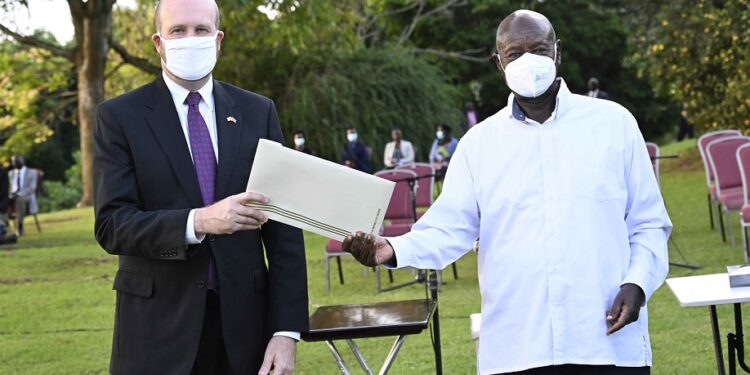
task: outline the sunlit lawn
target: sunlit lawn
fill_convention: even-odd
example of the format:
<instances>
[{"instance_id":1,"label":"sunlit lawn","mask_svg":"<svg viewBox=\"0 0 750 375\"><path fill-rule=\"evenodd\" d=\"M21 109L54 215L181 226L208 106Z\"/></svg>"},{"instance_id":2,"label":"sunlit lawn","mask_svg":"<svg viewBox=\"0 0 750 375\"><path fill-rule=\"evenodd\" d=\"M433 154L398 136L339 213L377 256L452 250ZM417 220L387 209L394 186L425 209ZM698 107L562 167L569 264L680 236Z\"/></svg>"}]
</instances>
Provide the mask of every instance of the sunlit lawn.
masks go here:
<instances>
[{"instance_id":1,"label":"sunlit lawn","mask_svg":"<svg viewBox=\"0 0 750 375\"><path fill-rule=\"evenodd\" d=\"M43 233L39 233L29 224L28 235L15 246L0 248L0 374L82 374L107 373L114 308L114 293L110 290L117 264L116 257L110 256L98 247L92 236L93 217L91 209L78 209L40 216ZM719 234L709 228L705 200L705 179L701 169L696 169L696 152L686 142L663 148L662 154L681 152L681 159L662 163L662 185L670 214L675 225L673 238L688 262L703 265L698 272L672 266L669 277L723 272L726 265L742 262L741 239L737 219L733 218L738 245L734 247L722 243ZM681 308L667 287L663 286L649 301L652 345L654 352L654 374L708 374L716 372L707 308ZM469 335L469 314L480 311L474 254L469 253L458 263L459 279L455 280L446 271L440 299L444 374L475 374L474 346ZM362 268L349 259L343 259L346 285L339 285L333 267L332 292L325 292L323 237L306 234L309 291L312 310L321 305L423 298L425 289L415 286L388 293L376 293L373 271L364 276ZM435 373L428 332L408 338L392 369L391 374L424 374ZM297 374L337 374L337 368L324 343L303 343L299 345ZM380 364L392 342L391 338L358 341L373 368ZM730 307L720 307L719 312L723 334L731 327ZM339 346L354 373L359 373L356 361L343 342ZM410 272L398 271L396 277L400 283L411 278ZM672 261L683 262L672 246Z\"/></svg>"}]
</instances>

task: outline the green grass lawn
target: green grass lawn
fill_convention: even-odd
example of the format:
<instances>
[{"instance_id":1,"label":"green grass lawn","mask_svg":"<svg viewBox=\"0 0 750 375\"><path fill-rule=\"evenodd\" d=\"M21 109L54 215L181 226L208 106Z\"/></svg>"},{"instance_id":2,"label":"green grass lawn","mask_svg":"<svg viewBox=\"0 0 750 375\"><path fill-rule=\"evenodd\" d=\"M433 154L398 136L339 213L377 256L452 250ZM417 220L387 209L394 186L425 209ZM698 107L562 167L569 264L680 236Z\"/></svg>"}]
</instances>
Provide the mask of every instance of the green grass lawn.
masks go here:
<instances>
[{"instance_id":1,"label":"green grass lawn","mask_svg":"<svg viewBox=\"0 0 750 375\"><path fill-rule=\"evenodd\" d=\"M118 261L100 249L93 239L93 215L91 209L78 209L39 216L43 231L39 233L28 223L29 233L17 245L0 248L0 374L98 374L107 372L114 311L114 293L110 289ZM739 245L722 244L719 232L710 230L706 212L705 180L697 153L688 141L662 148L662 154L680 153L680 159L662 162L662 187L674 226L673 239L689 262L703 265L698 272L672 266L669 277L725 272L725 265L742 263L740 228L735 215L732 220ZM654 374L715 374L715 364L707 308L681 308L666 285L656 292L649 303L652 345L654 353ZM459 280L454 280L446 270L440 303L444 374L475 374L474 346L469 334L469 314L479 311L479 295L476 280L476 257L470 253L458 262ZM373 271L364 276L363 268L345 257L344 262L346 285L338 285L334 269L331 294L325 291L323 238L306 232L309 291L312 310L321 305L423 298L425 289L415 286L388 293L376 293ZM408 338L392 369L391 374L434 374L434 364L429 342L429 333ZM299 344L297 374L337 374L337 368L324 343L304 343ZM391 337L357 342L373 367L381 363L392 343ZM732 317L730 307L718 308L723 336L731 328ZM356 361L343 342L339 346L352 370L357 370ZM397 282L411 279L411 274L406 271L397 271ZM682 261L672 247L671 260Z\"/></svg>"}]
</instances>

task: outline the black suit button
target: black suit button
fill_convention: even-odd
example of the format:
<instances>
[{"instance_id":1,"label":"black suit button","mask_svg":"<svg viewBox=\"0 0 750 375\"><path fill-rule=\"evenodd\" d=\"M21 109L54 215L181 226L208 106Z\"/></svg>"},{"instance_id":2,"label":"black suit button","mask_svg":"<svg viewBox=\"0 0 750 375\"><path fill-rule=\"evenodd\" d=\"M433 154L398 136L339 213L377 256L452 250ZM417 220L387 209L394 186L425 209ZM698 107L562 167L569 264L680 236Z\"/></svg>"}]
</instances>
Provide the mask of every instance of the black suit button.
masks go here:
<instances>
[{"instance_id":1,"label":"black suit button","mask_svg":"<svg viewBox=\"0 0 750 375\"><path fill-rule=\"evenodd\" d=\"M215 240L215 236L213 235L209 235L208 237L209 241L213 242Z\"/></svg>"},{"instance_id":2,"label":"black suit button","mask_svg":"<svg viewBox=\"0 0 750 375\"><path fill-rule=\"evenodd\" d=\"M203 289L207 288L206 287L206 283L203 281L198 281L197 283L197 287Z\"/></svg>"}]
</instances>

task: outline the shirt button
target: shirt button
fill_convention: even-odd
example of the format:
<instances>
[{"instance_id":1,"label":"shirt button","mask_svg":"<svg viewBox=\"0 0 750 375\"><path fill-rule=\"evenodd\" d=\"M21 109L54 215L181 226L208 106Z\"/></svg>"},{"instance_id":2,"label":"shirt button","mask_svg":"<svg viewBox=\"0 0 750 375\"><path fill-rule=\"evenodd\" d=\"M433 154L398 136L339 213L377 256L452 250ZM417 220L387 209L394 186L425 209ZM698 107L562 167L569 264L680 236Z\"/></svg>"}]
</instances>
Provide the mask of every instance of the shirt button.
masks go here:
<instances>
[{"instance_id":1,"label":"shirt button","mask_svg":"<svg viewBox=\"0 0 750 375\"><path fill-rule=\"evenodd\" d=\"M197 287L201 289L205 289L206 287L206 283L203 281L198 281L197 283Z\"/></svg>"}]
</instances>

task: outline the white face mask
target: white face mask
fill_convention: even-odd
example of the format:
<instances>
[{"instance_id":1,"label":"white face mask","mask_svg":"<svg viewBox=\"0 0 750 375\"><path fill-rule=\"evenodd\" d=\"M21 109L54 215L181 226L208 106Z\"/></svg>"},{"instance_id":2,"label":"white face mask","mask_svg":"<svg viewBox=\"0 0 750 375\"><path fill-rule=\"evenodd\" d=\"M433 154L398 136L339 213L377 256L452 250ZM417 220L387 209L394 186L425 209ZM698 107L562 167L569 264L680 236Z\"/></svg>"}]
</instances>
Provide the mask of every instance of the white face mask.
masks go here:
<instances>
[{"instance_id":1,"label":"white face mask","mask_svg":"<svg viewBox=\"0 0 750 375\"><path fill-rule=\"evenodd\" d=\"M555 43L555 58L553 59L547 56L542 56L526 52L519 58L507 64L503 69L505 76L506 82L511 90L516 94L523 97L531 98L535 98L547 91L556 78L556 70L555 63L557 51Z\"/></svg>"},{"instance_id":2,"label":"white face mask","mask_svg":"<svg viewBox=\"0 0 750 375\"><path fill-rule=\"evenodd\" d=\"M437 131L436 133L436 137L440 140L442 140L444 138L444 134L443 131Z\"/></svg>"},{"instance_id":3,"label":"white face mask","mask_svg":"<svg viewBox=\"0 0 750 375\"><path fill-rule=\"evenodd\" d=\"M346 135L349 142L356 142L358 138L358 137L357 133L350 133Z\"/></svg>"},{"instance_id":4,"label":"white face mask","mask_svg":"<svg viewBox=\"0 0 750 375\"><path fill-rule=\"evenodd\" d=\"M296 138L295 137L294 142L297 147L300 147L304 145L305 143L305 139L303 138Z\"/></svg>"},{"instance_id":5,"label":"white face mask","mask_svg":"<svg viewBox=\"0 0 750 375\"><path fill-rule=\"evenodd\" d=\"M211 73L217 61L217 34L209 37L190 37L174 39L166 39L157 34L160 38L164 55L163 60L169 72L182 79L190 81L202 79Z\"/></svg>"}]
</instances>

